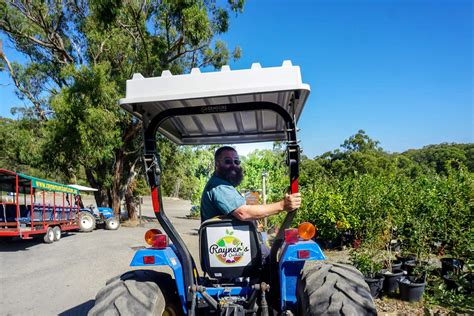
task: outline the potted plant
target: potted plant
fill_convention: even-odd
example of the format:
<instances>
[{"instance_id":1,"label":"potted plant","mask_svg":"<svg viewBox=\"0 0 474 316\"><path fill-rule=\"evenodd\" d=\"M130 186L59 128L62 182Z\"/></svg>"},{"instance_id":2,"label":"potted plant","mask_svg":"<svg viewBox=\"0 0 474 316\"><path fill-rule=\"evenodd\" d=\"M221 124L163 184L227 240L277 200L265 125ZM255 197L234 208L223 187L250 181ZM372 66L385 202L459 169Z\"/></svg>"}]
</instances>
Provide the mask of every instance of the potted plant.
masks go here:
<instances>
[{"instance_id":1,"label":"potted plant","mask_svg":"<svg viewBox=\"0 0 474 316\"><path fill-rule=\"evenodd\" d=\"M382 264L382 259L380 256L380 252L376 249L365 245L354 250L351 253L351 261L354 266L364 275L364 280L369 286L372 297L375 298L379 297L383 287L384 276L381 274Z\"/></svg>"},{"instance_id":2,"label":"potted plant","mask_svg":"<svg viewBox=\"0 0 474 316\"><path fill-rule=\"evenodd\" d=\"M429 222L428 217L421 213L411 224L412 229L408 239L408 249L417 256L418 260L409 261L405 263L407 275L399 280L400 298L405 301L416 302L421 300L426 286L426 277L429 266L430 238L429 231Z\"/></svg>"},{"instance_id":3,"label":"potted plant","mask_svg":"<svg viewBox=\"0 0 474 316\"><path fill-rule=\"evenodd\" d=\"M395 228L394 228L392 216L389 213L388 216L383 223L383 227L382 232L379 237L380 244L386 248L384 252L385 258L384 262L385 268L383 272L384 277L384 281L383 288L384 292L388 294L392 294L398 290L398 281L404 276L404 272L401 268L401 262L394 262L393 257L394 257L390 241L394 239Z\"/></svg>"}]
</instances>

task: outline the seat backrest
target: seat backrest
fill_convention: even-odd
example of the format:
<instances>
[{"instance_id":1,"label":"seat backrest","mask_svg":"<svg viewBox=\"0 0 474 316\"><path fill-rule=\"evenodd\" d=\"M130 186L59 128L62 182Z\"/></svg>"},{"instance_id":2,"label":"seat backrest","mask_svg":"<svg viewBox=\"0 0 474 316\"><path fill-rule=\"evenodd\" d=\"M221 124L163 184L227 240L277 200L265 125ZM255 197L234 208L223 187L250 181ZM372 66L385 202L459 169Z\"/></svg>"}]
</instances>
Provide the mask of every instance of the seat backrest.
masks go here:
<instances>
[{"instance_id":1,"label":"seat backrest","mask_svg":"<svg viewBox=\"0 0 474 316\"><path fill-rule=\"evenodd\" d=\"M25 218L30 216L30 206L28 205L21 205L19 206L20 210L20 217Z\"/></svg>"},{"instance_id":2,"label":"seat backrest","mask_svg":"<svg viewBox=\"0 0 474 316\"><path fill-rule=\"evenodd\" d=\"M201 267L203 271L208 273L211 277L229 279L240 277L252 277L256 276L260 273L262 266L262 258L259 237L256 226L253 222L243 222L234 218L224 217L217 217L208 220L202 223L199 231Z\"/></svg>"},{"instance_id":3,"label":"seat backrest","mask_svg":"<svg viewBox=\"0 0 474 316\"><path fill-rule=\"evenodd\" d=\"M5 205L6 213L7 222L8 221L15 221L16 215L16 205L10 204L9 205Z\"/></svg>"}]
</instances>

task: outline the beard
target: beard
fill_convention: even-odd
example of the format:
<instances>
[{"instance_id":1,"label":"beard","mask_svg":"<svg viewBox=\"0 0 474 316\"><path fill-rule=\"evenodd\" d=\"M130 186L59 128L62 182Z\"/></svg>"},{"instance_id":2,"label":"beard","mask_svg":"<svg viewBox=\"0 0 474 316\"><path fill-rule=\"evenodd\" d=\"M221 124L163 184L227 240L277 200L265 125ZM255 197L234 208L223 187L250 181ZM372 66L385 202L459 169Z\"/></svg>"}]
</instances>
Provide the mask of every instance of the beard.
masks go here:
<instances>
[{"instance_id":1,"label":"beard","mask_svg":"<svg viewBox=\"0 0 474 316\"><path fill-rule=\"evenodd\" d=\"M229 182L235 187L236 187L242 182L243 178L243 172L242 168L238 167L230 167L229 169L223 170L222 171L222 172L217 173L218 176L225 180Z\"/></svg>"}]
</instances>

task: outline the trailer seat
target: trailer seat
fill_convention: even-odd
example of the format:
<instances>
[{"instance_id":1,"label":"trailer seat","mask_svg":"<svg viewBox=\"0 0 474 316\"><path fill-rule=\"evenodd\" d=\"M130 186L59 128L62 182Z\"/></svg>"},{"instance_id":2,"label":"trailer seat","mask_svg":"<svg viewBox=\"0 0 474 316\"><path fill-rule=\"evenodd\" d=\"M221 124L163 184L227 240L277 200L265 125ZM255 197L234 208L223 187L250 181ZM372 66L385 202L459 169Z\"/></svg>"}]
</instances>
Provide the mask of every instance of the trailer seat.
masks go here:
<instances>
[{"instance_id":1,"label":"trailer seat","mask_svg":"<svg viewBox=\"0 0 474 316\"><path fill-rule=\"evenodd\" d=\"M28 205L21 205L19 206L20 210L20 217L25 217L25 218L30 216L30 206Z\"/></svg>"},{"instance_id":2,"label":"trailer seat","mask_svg":"<svg viewBox=\"0 0 474 316\"><path fill-rule=\"evenodd\" d=\"M51 214L49 210L49 206L40 204L35 204L34 207L34 221L43 221L43 213L45 214L44 219L46 221L50 220L50 218Z\"/></svg>"},{"instance_id":3,"label":"trailer seat","mask_svg":"<svg viewBox=\"0 0 474 316\"><path fill-rule=\"evenodd\" d=\"M214 217L203 222L199 230L201 266L203 271L207 273L213 278L230 279L241 277L254 277L260 275L262 267L261 241L254 222L243 222L231 217Z\"/></svg>"},{"instance_id":4,"label":"trailer seat","mask_svg":"<svg viewBox=\"0 0 474 316\"><path fill-rule=\"evenodd\" d=\"M6 205L4 205L5 209L6 221L8 222L12 222L16 221L16 205L10 204Z\"/></svg>"},{"instance_id":5,"label":"trailer seat","mask_svg":"<svg viewBox=\"0 0 474 316\"><path fill-rule=\"evenodd\" d=\"M31 222L30 213L30 206L28 205L19 205L20 217L18 218L19 222L24 223L29 223Z\"/></svg>"},{"instance_id":6,"label":"trailer seat","mask_svg":"<svg viewBox=\"0 0 474 316\"><path fill-rule=\"evenodd\" d=\"M56 214L55 218L56 220L60 220L65 219L65 214L66 216L65 209L65 208L61 206L56 206Z\"/></svg>"}]
</instances>

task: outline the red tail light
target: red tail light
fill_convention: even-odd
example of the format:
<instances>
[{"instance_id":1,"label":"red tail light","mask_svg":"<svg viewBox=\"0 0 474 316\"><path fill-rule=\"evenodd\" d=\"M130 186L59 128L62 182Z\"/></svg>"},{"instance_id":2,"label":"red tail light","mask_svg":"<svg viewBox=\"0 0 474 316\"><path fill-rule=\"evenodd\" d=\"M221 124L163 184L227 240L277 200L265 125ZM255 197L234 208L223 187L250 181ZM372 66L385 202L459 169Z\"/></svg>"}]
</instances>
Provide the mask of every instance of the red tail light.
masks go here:
<instances>
[{"instance_id":1,"label":"red tail light","mask_svg":"<svg viewBox=\"0 0 474 316\"><path fill-rule=\"evenodd\" d=\"M289 244L293 244L298 242L298 229L286 229L285 232L285 243Z\"/></svg>"},{"instance_id":2,"label":"red tail light","mask_svg":"<svg viewBox=\"0 0 474 316\"><path fill-rule=\"evenodd\" d=\"M297 253L297 257L300 259L308 259L310 256L310 251L308 250L298 250Z\"/></svg>"},{"instance_id":3,"label":"red tail light","mask_svg":"<svg viewBox=\"0 0 474 316\"><path fill-rule=\"evenodd\" d=\"M154 264L155 262L155 257L153 256L144 256L143 259L143 263L146 264Z\"/></svg>"},{"instance_id":4,"label":"red tail light","mask_svg":"<svg viewBox=\"0 0 474 316\"><path fill-rule=\"evenodd\" d=\"M158 234L153 236L153 242L152 247L158 249L163 249L167 247L168 245L168 239L167 235L163 234Z\"/></svg>"}]
</instances>

